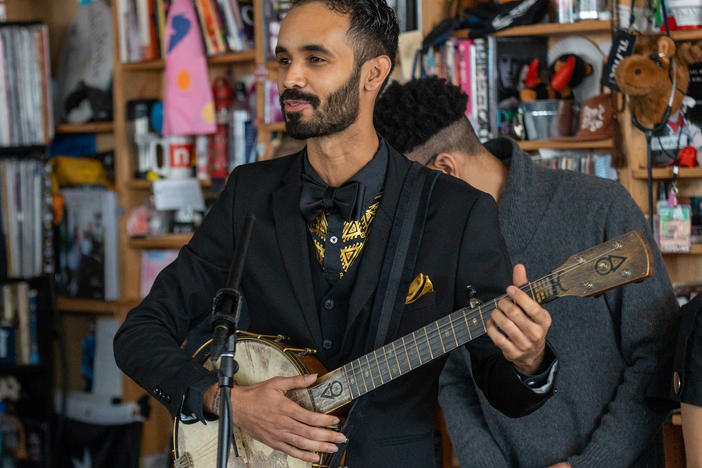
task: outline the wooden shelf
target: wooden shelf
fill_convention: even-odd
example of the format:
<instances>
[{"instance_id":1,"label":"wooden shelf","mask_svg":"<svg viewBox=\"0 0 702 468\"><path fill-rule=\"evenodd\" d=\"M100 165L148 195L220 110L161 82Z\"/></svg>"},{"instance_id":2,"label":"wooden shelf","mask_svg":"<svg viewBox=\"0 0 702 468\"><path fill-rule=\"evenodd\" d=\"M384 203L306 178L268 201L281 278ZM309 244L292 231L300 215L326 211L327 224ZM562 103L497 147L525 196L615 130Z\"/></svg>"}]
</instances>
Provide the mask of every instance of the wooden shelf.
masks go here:
<instances>
[{"instance_id":1,"label":"wooden shelf","mask_svg":"<svg viewBox=\"0 0 702 468\"><path fill-rule=\"evenodd\" d=\"M271 132L284 132L285 130L285 123L283 122L276 122L278 123L260 124L259 129L260 131Z\"/></svg>"},{"instance_id":2,"label":"wooden shelf","mask_svg":"<svg viewBox=\"0 0 702 468\"><path fill-rule=\"evenodd\" d=\"M697 255L702 254L702 244L692 244L689 252L662 252L663 255Z\"/></svg>"},{"instance_id":3,"label":"wooden shelf","mask_svg":"<svg viewBox=\"0 0 702 468\"><path fill-rule=\"evenodd\" d=\"M671 31L671 35L674 40L702 40L702 29L691 29L689 30L681 30Z\"/></svg>"},{"instance_id":4,"label":"wooden shelf","mask_svg":"<svg viewBox=\"0 0 702 468\"><path fill-rule=\"evenodd\" d=\"M187 243L193 235L191 234L170 234L172 235L142 238L133 238L128 240L129 247L133 249L178 249Z\"/></svg>"},{"instance_id":5,"label":"wooden shelf","mask_svg":"<svg viewBox=\"0 0 702 468\"><path fill-rule=\"evenodd\" d=\"M517 26L501 30L495 33L494 36L504 37L515 36L550 36L576 34L582 34L600 32L607 32L611 31L612 23L608 20L587 20L571 23L546 23L522 26ZM462 29L454 32L452 36L460 38L468 38L469 29Z\"/></svg>"},{"instance_id":6,"label":"wooden shelf","mask_svg":"<svg viewBox=\"0 0 702 468\"><path fill-rule=\"evenodd\" d=\"M139 190L150 190L152 186L152 181L147 180L143 179L131 179L125 183L128 189ZM208 188L212 186L212 181L209 179L198 179L202 188Z\"/></svg>"},{"instance_id":7,"label":"wooden shelf","mask_svg":"<svg viewBox=\"0 0 702 468\"><path fill-rule=\"evenodd\" d=\"M525 151L532 151L540 149L611 149L613 146L613 139L602 139L604 140L580 141L541 140L532 140L518 141L520 148Z\"/></svg>"},{"instance_id":8,"label":"wooden shelf","mask_svg":"<svg viewBox=\"0 0 702 468\"><path fill-rule=\"evenodd\" d=\"M673 177L672 166L667 168L654 168L652 171L652 179L659 180L672 179ZM692 168L680 168L678 176L680 178L702 178L702 168L698 167ZM632 170L633 178L647 180L647 168L636 168Z\"/></svg>"},{"instance_id":9,"label":"wooden shelf","mask_svg":"<svg viewBox=\"0 0 702 468\"><path fill-rule=\"evenodd\" d=\"M255 59L255 51L251 50L236 52L229 52L207 57L207 62L212 65L217 65L247 62L253 62ZM123 63L123 69L131 71L157 71L162 70L165 66L165 61L162 59L148 61Z\"/></svg>"},{"instance_id":10,"label":"wooden shelf","mask_svg":"<svg viewBox=\"0 0 702 468\"><path fill-rule=\"evenodd\" d=\"M56 134L62 134L87 133L112 133L114 130L114 122L100 122L98 123L76 124L61 124L56 127Z\"/></svg>"},{"instance_id":11,"label":"wooden shelf","mask_svg":"<svg viewBox=\"0 0 702 468\"><path fill-rule=\"evenodd\" d=\"M120 305L120 301L105 301L65 297L57 297L57 309L62 312L72 312L89 313L111 315L116 313Z\"/></svg>"},{"instance_id":12,"label":"wooden shelf","mask_svg":"<svg viewBox=\"0 0 702 468\"><path fill-rule=\"evenodd\" d=\"M235 52L228 52L209 57L207 60L209 64L225 64L245 62L253 62L255 59L255 50L245 50L247 51Z\"/></svg>"}]
</instances>

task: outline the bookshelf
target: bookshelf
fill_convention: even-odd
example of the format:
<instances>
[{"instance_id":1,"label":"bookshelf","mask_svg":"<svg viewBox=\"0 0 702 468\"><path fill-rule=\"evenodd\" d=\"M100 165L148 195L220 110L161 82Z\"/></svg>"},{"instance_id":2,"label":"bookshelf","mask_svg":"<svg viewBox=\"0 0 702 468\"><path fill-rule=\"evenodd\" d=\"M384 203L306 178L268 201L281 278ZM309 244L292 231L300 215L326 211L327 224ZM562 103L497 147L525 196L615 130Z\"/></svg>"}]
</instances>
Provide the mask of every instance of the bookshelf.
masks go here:
<instances>
[{"instance_id":1,"label":"bookshelf","mask_svg":"<svg viewBox=\"0 0 702 468\"><path fill-rule=\"evenodd\" d=\"M668 252L662 254L666 256L681 255L697 255L702 254L702 244L692 244L689 252L676 252L678 253Z\"/></svg>"},{"instance_id":2,"label":"bookshelf","mask_svg":"<svg viewBox=\"0 0 702 468\"><path fill-rule=\"evenodd\" d=\"M683 179L689 179L702 178L702 168L698 167L689 168L681 167L679 169L678 178ZM670 168L653 168L652 173L652 178L655 180L669 180L673 178L673 170L671 166ZM631 171L633 178L639 180L647 180L647 168L643 167L639 167L635 168L632 168Z\"/></svg>"},{"instance_id":3,"label":"bookshelf","mask_svg":"<svg viewBox=\"0 0 702 468\"><path fill-rule=\"evenodd\" d=\"M60 134L95 133L96 134L112 133L114 130L114 122L100 122L98 123L76 124L60 124L56 126L56 133Z\"/></svg>"},{"instance_id":4,"label":"bookshelf","mask_svg":"<svg viewBox=\"0 0 702 468\"><path fill-rule=\"evenodd\" d=\"M504 29L493 34L498 37L538 36L557 36L577 34L581 35L595 33L610 33L612 26L612 21L594 20L589 20L563 24L559 23L545 23L532 25L518 26ZM453 36L457 38L468 38L470 30L468 29L454 31Z\"/></svg>"},{"instance_id":5,"label":"bookshelf","mask_svg":"<svg viewBox=\"0 0 702 468\"><path fill-rule=\"evenodd\" d=\"M138 179L131 179L126 182L126 188L133 190L151 190L152 186L152 182L148 180ZM200 185L203 189L212 187L212 181L209 179L198 179Z\"/></svg>"},{"instance_id":6,"label":"bookshelf","mask_svg":"<svg viewBox=\"0 0 702 468\"><path fill-rule=\"evenodd\" d=\"M178 249L187 243L193 235L191 234L172 234L168 235L142 238L133 238L129 239L129 245L131 249L139 250L150 249Z\"/></svg>"},{"instance_id":7,"label":"bookshelf","mask_svg":"<svg viewBox=\"0 0 702 468\"><path fill-rule=\"evenodd\" d=\"M62 297L57 297L57 311L64 313L80 313L104 315L115 315L122 304L118 301L102 301L98 300L82 299Z\"/></svg>"},{"instance_id":8,"label":"bookshelf","mask_svg":"<svg viewBox=\"0 0 702 468\"><path fill-rule=\"evenodd\" d=\"M213 65L222 65L242 63L253 62L255 58L255 50L246 50L248 51L236 52L228 52L208 57L207 60L208 64ZM162 71L165 67L165 61L161 59L147 61L126 63L122 64L123 68L130 71Z\"/></svg>"},{"instance_id":9,"label":"bookshelf","mask_svg":"<svg viewBox=\"0 0 702 468\"><path fill-rule=\"evenodd\" d=\"M586 141L571 141L549 140L528 140L518 141L518 144L521 149L525 151L535 151L541 149L581 150L593 149L606 150L611 150L613 147L613 139L602 139L604 140Z\"/></svg>"}]
</instances>

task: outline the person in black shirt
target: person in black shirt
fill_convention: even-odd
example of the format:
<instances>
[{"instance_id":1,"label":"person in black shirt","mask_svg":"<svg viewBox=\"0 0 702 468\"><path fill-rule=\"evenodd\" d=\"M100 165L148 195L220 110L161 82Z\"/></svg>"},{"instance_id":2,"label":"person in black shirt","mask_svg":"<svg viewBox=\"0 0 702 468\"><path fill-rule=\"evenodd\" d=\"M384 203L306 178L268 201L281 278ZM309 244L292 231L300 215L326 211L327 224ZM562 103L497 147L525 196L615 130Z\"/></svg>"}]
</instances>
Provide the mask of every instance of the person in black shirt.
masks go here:
<instances>
[{"instance_id":1,"label":"person in black shirt","mask_svg":"<svg viewBox=\"0 0 702 468\"><path fill-rule=\"evenodd\" d=\"M318 357L328 369L370 352L368 339L378 325L373 313L379 276L404 181L412 165L375 132L372 116L375 100L391 71L397 48L398 25L394 13L383 0L296 0L281 25L276 51L279 90L288 134L307 141L305 150L290 156L238 167L230 176L226 188L189 243L181 249L178 258L159 275L149 295L127 317L115 338L115 355L120 368L185 422L204 421L204 413L218 414L217 380L179 347L192 329L207 319L210 301L224 283L244 217L251 212L256 218L241 285L248 309L248 330L264 334L285 334L297 345L318 349ZM502 300L485 325L487 334L468 343L477 381L494 406L514 417L536 409L550 396L550 391L534 392L530 375L538 374L556 362L544 339L550 323L550 315L514 285L526 281L523 269L513 279L503 240L498 231L495 204L490 197L450 177L438 176L430 200L413 271L407 279L423 274L432 279L434 291L406 303L390 342L466 305L466 286L470 284L483 302L507 291L512 300ZM438 357L429 363L386 384L364 397L363 427L346 446L346 465L354 467L377 466L429 467L434 465L433 432L438 376L446 357ZM311 386L316 376L273 379L232 389L233 422L266 445L312 463L319 459L315 452L336 452L345 435L325 428L338 422L335 417L306 410L284 396L287 390Z\"/></svg>"}]
</instances>

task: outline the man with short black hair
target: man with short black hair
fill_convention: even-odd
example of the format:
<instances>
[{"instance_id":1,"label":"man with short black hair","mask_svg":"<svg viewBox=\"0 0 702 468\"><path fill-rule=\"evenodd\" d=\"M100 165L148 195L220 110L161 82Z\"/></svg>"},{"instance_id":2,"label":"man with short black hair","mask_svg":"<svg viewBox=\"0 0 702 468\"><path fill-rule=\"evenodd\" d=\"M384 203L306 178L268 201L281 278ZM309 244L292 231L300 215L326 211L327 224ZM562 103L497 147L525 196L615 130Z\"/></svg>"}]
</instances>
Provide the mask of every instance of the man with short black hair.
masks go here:
<instances>
[{"instance_id":1,"label":"man with short black hair","mask_svg":"<svg viewBox=\"0 0 702 468\"><path fill-rule=\"evenodd\" d=\"M663 261L643 216L625 189L615 182L570 171L551 170L538 165L511 140L502 137L481 145L465 114L467 97L459 88L435 77L410 81L406 85L391 84L376 104L375 127L387 140L410 159L459 178L490 195L498 202L500 227L513 262L523 263L533 277L540 277L555 269L573 254L636 228L647 236L655 258L655 277L638 284L631 284L590 299L564 297L547 305L554 321L546 337L558 357L558 376L553 395L546 404L523 418L511 419L493 409L475 384L464 350L452 353L441 376L439 397L453 442L462 466L479 467L513 466L594 467L662 466L662 447L653 442L666 412L649 408L645 400L647 387L656 376L657 365L672 351L672 340L677 328L677 306ZM457 214L462 210L460 204L446 199Z\"/></svg>"},{"instance_id":2,"label":"man with short black hair","mask_svg":"<svg viewBox=\"0 0 702 468\"><path fill-rule=\"evenodd\" d=\"M372 118L375 101L392 68L399 29L393 12L383 0L298 0L282 22L276 50L278 85L288 134L306 140L306 149L291 156L237 167L230 176L226 188L189 243L181 249L178 258L159 275L145 300L129 313L115 340L115 353L119 366L184 422L203 421L203 412L217 415L220 404L215 377L178 347L198 323L207 323L211 299L224 284L244 218L249 212L256 217L241 284L248 311L248 330L256 333L288 336L295 345L316 349L319 360L330 370L374 350L380 337L383 344L405 335L465 305L465 286L471 284L483 300L507 291L511 300L501 300L486 326L488 335L468 344L479 384L496 407L514 417L535 409L550 395L549 381L533 389L533 376L556 364L544 341L551 317L512 282L521 286L525 273L517 268L513 278L502 239L497 229L495 203L489 196L445 175L437 178L426 206L426 219L416 215L416 261L399 263L402 276L385 335L381 331L384 283L386 265L396 265L385 257L397 247L389 237L414 185L405 185L410 176L432 180L433 173L410 163L375 133ZM348 467L386 466L433 467L433 425L439 373L445 360L427 334L429 356L420 369L396 377L379 388L359 399L361 416L349 437L328 427L340 423L337 417L304 409L285 395L288 391L312 386L316 376L278 377L248 386L234 386L231 399L234 422L256 439L291 456L313 463L320 460L319 453L345 453ZM433 288L405 299L412 278L430 278ZM465 207L458 215L442 202L450 198ZM521 330L526 325L532 333L526 340ZM498 327L511 333L510 339L499 332Z\"/></svg>"}]
</instances>

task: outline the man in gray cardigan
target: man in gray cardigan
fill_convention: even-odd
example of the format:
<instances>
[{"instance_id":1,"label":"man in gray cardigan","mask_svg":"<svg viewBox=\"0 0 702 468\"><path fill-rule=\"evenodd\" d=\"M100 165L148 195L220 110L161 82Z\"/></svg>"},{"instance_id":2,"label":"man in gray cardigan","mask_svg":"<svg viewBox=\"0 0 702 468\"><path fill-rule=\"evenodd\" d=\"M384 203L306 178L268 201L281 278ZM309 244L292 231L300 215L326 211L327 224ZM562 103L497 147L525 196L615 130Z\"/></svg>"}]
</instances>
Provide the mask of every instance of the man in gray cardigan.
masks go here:
<instances>
[{"instance_id":1,"label":"man in gray cardigan","mask_svg":"<svg viewBox=\"0 0 702 468\"><path fill-rule=\"evenodd\" d=\"M394 146L411 159L460 178L498 200L499 222L512 262L524 264L531 279L547 274L575 253L636 228L647 236L655 256L655 276L641 283L628 285L594 298L562 298L546 305L554 321L546 338L558 357L558 373L554 383L554 395L540 408L527 416L513 420L492 409L471 379L468 357L463 351L452 355L442 373L439 395L455 450L463 467L594 467L663 466L662 451L657 434L666 412L648 406L644 395L664 357L671 353L678 319L677 306L664 264L642 214L626 190L615 182L573 172L547 169L538 165L511 140L503 138L481 145L464 113L467 97L459 89L435 77L390 86L375 106L376 129Z\"/></svg>"}]
</instances>

